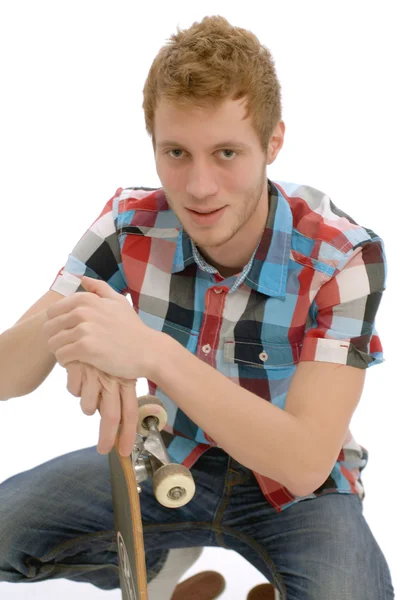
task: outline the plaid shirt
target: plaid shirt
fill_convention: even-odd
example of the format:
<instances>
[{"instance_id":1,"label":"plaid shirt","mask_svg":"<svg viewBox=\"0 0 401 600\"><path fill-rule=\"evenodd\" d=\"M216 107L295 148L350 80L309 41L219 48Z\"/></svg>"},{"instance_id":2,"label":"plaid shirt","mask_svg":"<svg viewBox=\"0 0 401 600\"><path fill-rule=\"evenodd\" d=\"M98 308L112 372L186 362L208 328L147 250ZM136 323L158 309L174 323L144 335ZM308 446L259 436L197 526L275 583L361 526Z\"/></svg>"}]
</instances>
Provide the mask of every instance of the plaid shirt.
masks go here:
<instances>
[{"instance_id":1,"label":"plaid shirt","mask_svg":"<svg viewBox=\"0 0 401 600\"><path fill-rule=\"evenodd\" d=\"M75 247L50 288L66 296L83 289L74 274L85 275L106 281L117 292L130 295L134 308L144 323L175 338L189 351L241 386L284 410L289 386L297 365L300 361L324 361L366 368L383 361L382 347L375 328L375 317L385 285L386 265L383 242L374 232L361 226L335 206L327 195L311 187L269 180L269 211L266 227L252 258L239 274L224 278L204 260L169 206L162 188L119 188ZM328 479L311 496L296 496L280 483L255 472L255 476L265 497L278 512L306 498L313 498L326 493L354 493L366 497L360 475L368 460L368 450L358 444L349 429L341 450ZM191 467L202 454L216 443L152 382L148 381L150 392L162 399L168 414L167 432L173 434L168 448L172 461Z\"/></svg>"}]
</instances>

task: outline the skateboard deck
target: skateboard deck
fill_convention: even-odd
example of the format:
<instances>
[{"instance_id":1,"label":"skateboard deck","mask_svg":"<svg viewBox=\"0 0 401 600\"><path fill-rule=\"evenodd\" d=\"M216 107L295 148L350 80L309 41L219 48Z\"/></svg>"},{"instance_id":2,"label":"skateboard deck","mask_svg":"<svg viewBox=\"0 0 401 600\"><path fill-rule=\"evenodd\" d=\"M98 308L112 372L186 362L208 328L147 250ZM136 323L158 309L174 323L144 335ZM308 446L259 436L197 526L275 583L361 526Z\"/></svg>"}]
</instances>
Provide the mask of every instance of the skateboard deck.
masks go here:
<instances>
[{"instance_id":1,"label":"skateboard deck","mask_svg":"<svg viewBox=\"0 0 401 600\"><path fill-rule=\"evenodd\" d=\"M117 547L118 551L120 583L123 600L148 600L146 568L140 502L136 478L130 457L122 457L118 452L119 438L118 432L113 449L109 454L109 460L115 528L117 537Z\"/></svg>"},{"instance_id":2,"label":"skateboard deck","mask_svg":"<svg viewBox=\"0 0 401 600\"><path fill-rule=\"evenodd\" d=\"M120 427L117 433L113 448L109 454L109 462L115 530L116 529L120 583L123 600L148 600L146 565L138 484L150 477L152 481L154 494L159 503L169 508L179 508L191 500L195 492L195 483L189 470L181 464L172 464L160 432L167 422L167 414L161 401L153 395L146 395L138 398L138 426L136 439L131 456L122 457L119 452Z\"/></svg>"}]
</instances>

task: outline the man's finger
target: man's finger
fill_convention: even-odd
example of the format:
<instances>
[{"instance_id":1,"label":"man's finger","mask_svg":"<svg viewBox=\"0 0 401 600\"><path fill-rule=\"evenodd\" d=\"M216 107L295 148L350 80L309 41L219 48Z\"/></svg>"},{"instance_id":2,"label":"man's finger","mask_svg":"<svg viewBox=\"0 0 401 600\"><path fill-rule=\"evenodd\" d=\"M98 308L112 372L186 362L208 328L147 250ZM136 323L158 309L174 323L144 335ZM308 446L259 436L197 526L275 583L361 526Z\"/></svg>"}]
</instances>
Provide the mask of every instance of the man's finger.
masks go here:
<instances>
[{"instance_id":1,"label":"man's finger","mask_svg":"<svg viewBox=\"0 0 401 600\"><path fill-rule=\"evenodd\" d=\"M91 366L82 364L82 376L81 407L83 413L89 416L93 415L99 407L100 397L100 393L102 389L101 383L100 383L97 370Z\"/></svg>"},{"instance_id":2,"label":"man's finger","mask_svg":"<svg viewBox=\"0 0 401 600\"><path fill-rule=\"evenodd\" d=\"M136 438L138 411L138 402L136 392L135 381L132 381L132 383L120 386L121 406L122 418L119 443L119 453L123 456L128 456L131 454Z\"/></svg>"},{"instance_id":3,"label":"man's finger","mask_svg":"<svg viewBox=\"0 0 401 600\"><path fill-rule=\"evenodd\" d=\"M116 292L108 283L102 280L85 276L81 277L81 286L88 291L96 294L102 298L112 299L117 300L115 299L121 300L121 295Z\"/></svg>"},{"instance_id":4,"label":"man's finger","mask_svg":"<svg viewBox=\"0 0 401 600\"><path fill-rule=\"evenodd\" d=\"M49 306L46 312L48 320L51 320L59 316L71 312L75 308L79 306L95 306L98 301L93 294L89 294L88 292L77 292L73 294L65 297Z\"/></svg>"},{"instance_id":5,"label":"man's finger","mask_svg":"<svg viewBox=\"0 0 401 600\"><path fill-rule=\"evenodd\" d=\"M99 405L99 410L101 417L99 432L99 440L97 448L100 454L108 454L112 449L114 445L118 429L121 419L121 403L119 385L116 380L111 380L107 388L103 386Z\"/></svg>"},{"instance_id":6,"label":"man's finger","mask_svg":"<svg viewBox=\"0 0 401 600\"><path fill-rule=\"evenodd\" d=\"M83 380L82 369L83 369L83 365L77 361L73 361L66 366L67 374L67 390L73 395L77 397L81 397L81 393Z\"/></svg>"}]
</instances>

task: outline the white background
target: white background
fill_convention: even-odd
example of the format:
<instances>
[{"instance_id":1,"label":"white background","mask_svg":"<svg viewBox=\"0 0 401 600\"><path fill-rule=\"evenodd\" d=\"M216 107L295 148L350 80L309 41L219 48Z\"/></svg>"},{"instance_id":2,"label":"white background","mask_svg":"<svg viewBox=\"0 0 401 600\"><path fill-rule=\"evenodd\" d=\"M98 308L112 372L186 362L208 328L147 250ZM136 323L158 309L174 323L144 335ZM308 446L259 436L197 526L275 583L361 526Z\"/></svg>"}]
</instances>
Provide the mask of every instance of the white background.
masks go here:
<instances>
[{"instance_id":1,"label":"white background","mask_svg":"<svg viewBox=\"0 0 401 600\"><path fill-rule=\"evenodd\" d=\"M398 566L400 545L398 423L399 404L399 285L396 250L399 236L399 182L400 96L399 59L401 52L397 2L384 1L291 2L253 1L238 3L204 0L200 3L84 0L2 0L0 10L1 91L0 96L0 205L1 296L0 333L13 325L30 306L48 290L68 254L119 186L158 186L151 143L144 129L142 87L154 56L178 26L185 28L209 14L222 14L233 24L252 30L273 54L283 93L283 117L286 124L285 144L276 162L268 170L269 178L307 184L325 191L337 205L363 225L372 229L385 239L389 268L388 283L377 322L387 362L369 370L364 394L350 426L355 438L371 452L363 480L367 491L363 512L389 563L396 592L401 592L401 578ZM81 413L78 399L67 392L65 370L57 365L43 385L31 395L0 404L0 481L61 454L98 443L99 414L89 418ZM251 585L265 581L243 558L221 549L207 549L187 575L209 568L220 570L228 581L222 600L244 599ZM84 598L120 598L120 591L104 592L90 585L58 580L28 585L0 584L1 598L70 598L72 593Z\"/></svg>"}]
</instances>

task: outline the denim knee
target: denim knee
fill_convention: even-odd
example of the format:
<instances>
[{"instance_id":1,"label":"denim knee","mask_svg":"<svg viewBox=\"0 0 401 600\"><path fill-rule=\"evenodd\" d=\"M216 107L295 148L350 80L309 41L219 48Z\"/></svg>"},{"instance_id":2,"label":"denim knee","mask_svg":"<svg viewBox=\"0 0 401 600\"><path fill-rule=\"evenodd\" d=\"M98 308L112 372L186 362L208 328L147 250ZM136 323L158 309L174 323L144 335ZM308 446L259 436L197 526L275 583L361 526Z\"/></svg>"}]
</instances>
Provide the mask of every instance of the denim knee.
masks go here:
<instances>
[{"instance_id":1,"label":"denim knee","mask_svg":"<svg viewBox=\"0 0 401 600\"><path fill-rule=\"evenodd\" d=\"M21 544L21 540L25 532L29 529L29 525L24 517L24 512L18 497L18 486L13 486L14 476L0 485L0 581L5 582L19 582L25 580L29 573L29 568L24 561L22 557L22 552L18 549Z\"/></svg>"}]
</instances>

